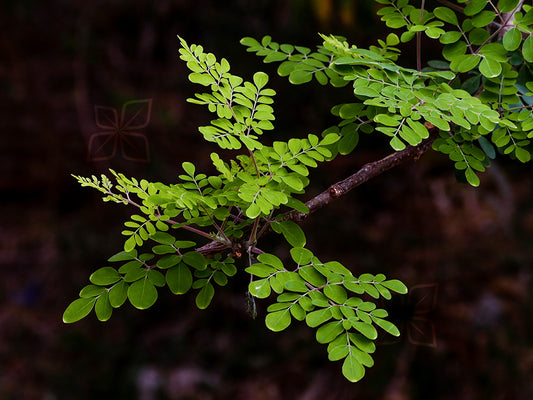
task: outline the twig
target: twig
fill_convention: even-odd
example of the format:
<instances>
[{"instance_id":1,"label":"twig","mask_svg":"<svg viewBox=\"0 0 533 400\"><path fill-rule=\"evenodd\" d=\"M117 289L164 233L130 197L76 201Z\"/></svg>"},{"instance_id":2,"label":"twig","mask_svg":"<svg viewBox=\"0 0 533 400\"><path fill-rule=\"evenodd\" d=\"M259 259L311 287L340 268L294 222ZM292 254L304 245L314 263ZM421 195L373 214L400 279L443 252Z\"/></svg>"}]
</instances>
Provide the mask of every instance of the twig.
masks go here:
<instances>
[{"instance_id":1,"label":"twig","mask_svg":"<svg viewBox=\"0 0 533 400\"><path fill-rule=\"evenodd\" d=\"M421 47L422 45L421 32L417 32L416 37L417 67L417 71L421 71L422 70L421 61ZM420 23L422 24L424 12L425 4L425 0L422 0L420 14Z\"/></svg>"}]
</instances>

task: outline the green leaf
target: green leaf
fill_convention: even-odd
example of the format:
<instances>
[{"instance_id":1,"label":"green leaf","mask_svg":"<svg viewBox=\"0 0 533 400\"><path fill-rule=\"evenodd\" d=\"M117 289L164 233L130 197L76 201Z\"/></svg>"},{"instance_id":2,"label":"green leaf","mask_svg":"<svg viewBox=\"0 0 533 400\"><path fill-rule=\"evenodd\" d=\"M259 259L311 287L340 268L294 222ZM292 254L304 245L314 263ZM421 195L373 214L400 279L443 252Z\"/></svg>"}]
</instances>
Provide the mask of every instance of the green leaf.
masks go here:
<instances>
[{"instance_id":1,"label":"green leaf","mask_svg":"<svg viewBox=\"0 0 533 400\"><path fill-rule=\"evenodd\" d=\"M346 103L348 104L343 104L340 108L339 112L339 116L344 119L349 119L354 118L360 115L362 110L363 110L363 104L359 103Z\"/></svg>"},{"instance_id":2,"label":"green leaf","mask_svg":"<svg viewBox=\"0 0 533 400\"><path fill-rule=\"evenodd\" d=\"M457 42L462 36L461 32L455 31L448 31L441 35L439 39L441 43L446 44L451 44Z\"/></svg>"},{"instance_id":3,"label":"green leaf","mask_svg":"<svg viewBox=\"0 0 533 400\"><path fill-rule=\"evenodd\" d=\"M450 64L450 68L454 71L462 73L467 72L473 69L478 65L481 60L481 56L473 54L464 55L458 56L453 59Z\"/></svg>"},{"instance_id":4,"label":"green leaf","mask_svg":"<svg viewBox=\"0 0 533 400\"><path fill-rule=\"evenodd\" d=\"M281 331L285 329L290 325L291 321L291 315L289 309L284 309L267 314L265 321L267 327L271 330L275 332Z\"/></svg>"},{"instance_id":5,"label":"green leaf","mask_svg":"<svg viewBox=\"0 0 533 400\"><path fill-rule=\"evenodd\" d=\"M374 121L382 124L388 126L395 127L399 125L400 124L400 120L393 117L387 114L379 114L374 117Z\"/></svg>"},{"instance_id":6,"label":"green leaf","mask_svg":"<svg viewBox=\"0 0 533 400\"><path fill-rule=\"evenodd\" d=\"M341 321L333 321L327 323L319 328L316 333L316 340L321 344L332 342L340 334L344 331Z\"/></svg>"},{"instance_id":7,"label":"green leaf","mask_svg":"<svg viewBox=\"0 0 533 400\"><path fill-rule=\"evenodd\" d=\"M266 279L262 279L250 282L249 287L249 292L254 296L260 298L267 298L271 293L271 286L269 280L265 278Z\"/></svg>"},{"instance_id":8,"label":"green leaf","mask_svg":"<svg viewBox=\"0 0 533 400\"><path fill-rule=\"evenodd\" d=\"M445 45L442 52L443 56L446 60L451 61L458 57L459 56L464 55L467 49L467 44L463 41L462 40L451 44Z\"/></svg>"},{"instance_id":9,"label":"green leaf","mask_svg":"<svg viewBox=\"0 0 533 400\"><path fill-rule=\"evenodd\" d=\"M482 28L475 28L468 34L468 38L471 43L471 44L480 45L484 44L490 36L490 34L486 29Z\"/></svg>"},{"instance_id":10,"label":"green leaf","mask_svg":"<svg viewBox=\"0 0 533 400\"><path fill-rule=\"evenodd\" d=\"M308 289L304 281L297 275L296 277L299 279L291 279L287 281L284 283L284 287L288 290L297 292L304 293L308 291Z\"/></svg>"},{"instance_id":11,"label":"green leaf","mask_svg":"<svg viewBox=\"0 0 533 400\"><path fill-rule=\"evenodd\" d=\"M323 291L326 296L338 304L344 304L344 303L347 299L347 295L346 291L342 286L338 285L329 285L325 287L324 287Z\"/></svg>"},{"instance_id":12,"label":"green leaf","mask_svg":"<svg viewBox=\"0 0 533 400\"><path fill-rule=\"evenodd\" d=\"M121 277L117 270L111 267L103 267L92 273L89 279L93 284L98 285L107 285L112 284L120 280Z\"/></svg>"},{"instance_id":13,"label":"green leaf","mask_svg":"<svg viewBox=\"0 0 533 400\"><path fill-rule=\"evenodd\" d=\"M438 7L433 10L434 15L438 18L443 21L454 25L458 25L458 20L456 15L454 11L446 7Z\"/></svg>"},{"instance_id":14,"label":"green leaf","mask_svg":"<svg viewBox=\"0 0 533 400\"><path fill-rule=\"evenodd\" d=\"M265 278L268 277L277 271L277 269L271 266L259 263L257 263L245 269L246 272L253 275L261 278Z\"/></svg>"},{"instance_id":15,"label":"green leaf","mask_svg":"<svg viewBox=\"0 0 533 400\"><path fill-rule=\"evenodd\" d=\"M68 306L63 315L63 323L72 323L77 321L83 318L88 315L91 311L96 301L96 298L80 298L74 301Z\"/></svg>"},{"instance_id":16,"label":"green leaf","mask_svg":"<svg viewBox=\"0 0 533 400\"><path fill-rule=\"evenodd\" d=\"M181 260L181 256L180 256L176 254L170 254L172 255L167 255L158 260L156 264L158 268L163 269L167 269L173 266L178 264Z\"/></svg>"},{"instance_id":17,"label":"green leaf","mask_svg":"<svg viewBox=\"0 0 533 400\"><path fill-rule=\"evenodd\" d=\"M195 165L189 162L183 162L182 165L182 167L187 174L192 177L194 177L195 169ZM211 84L212 82L208 83Z\"/></svg>"},{"instance_id":18,"label":"green leaf","mask_svg":"<svg viewBox=\"0 0 533 400\"><path fill-rule=\"evenodd\" d=\"M395 135L389 142L392 148L397 151L400 151L406 148L406 145L396 136Z\"/></svg>"},{"instance_id":19,"label":"green leaf","mask_svg":"<svg viewBox=\"0 0 533 400\"><path fill-rule=\"evenodd\" d=\"M521 147L516 147L515 151L515 155L518 160L523 163L529 162L531 159L531 155L528 151Z\"/></svg>"},{"instance_id":20,"label":"green leaf","mask_svg":"<svg viewBox=\"0 0 533 400\"><path fill-rule=\"evenodd\" d=\"M180 241L175 241L174 244L175 247L181 249L193 247L197 244L193 241L182 240Z\"/></svg>"},{"instance_id":21,"label":"green leaf","mask_svg":"<svg viewBox=\"0 0 533 400\"><path fill-rule=\"evenodd\" d=\"M198 270L203 270L205 269L207 265L207 261L204 256L200 253L195 251L191 251L184 253L182 257L182 261L186 263L188 265Z\"/></svg>"},{"instance_id":22,"label":"green leaf","mask_svg":"<svg viewBox=\"0 0 533 400\"><path fill-rule=\"evenodd\" d=\"M199 309L204 309L208 307L214 295L214 291L215 291L213 286L211 283L207 283L199 292L196 297L196 304Z\"/></svg>"},{"instance_id":23,"label":"green leaf","mask_svg":"<svg viewBox=\"0 0 533 400\"><path fill-rule=\"evenodd\" d=\"M359 141L359 135L357 131L352 131L354 132L349 132L343 135L339 142L338 143L338 150L340 154L345 155L346 155L352 152L353 150L357 145Z\"/></svg>"},{"instance_id":24,"label":"green leaf","mask_svg":"<svg viewBox=\"0 0 533 400\"><path fill-rule=\"evenodd\" d=\"M373 325L372 325L368 323L356 321L357 322L352 322L352 324L356 330L357 330L361 333L367 338L371 340L372 340L376 339L378 335L376 330Z\"/></svg>"},{"instance_id":25,"label":"green leaf","mask_svg":"<svg viewBox=\"0 0 533 400\"><path fill-rule=\"evenodd\" d=\"M152 306L156 302L158 295L157 290L151 281L146 277L136 281L129 286L128 291L128 298L133 306L139 309L146 309Z\"/></svg>"},{"instance_id":26,"label":"green leaf","mask_svg":"<svg viewBox=\"0 0 533 400\"><path fill-rule=\"evenodd\" d=\"M159 271L154 269L150 269L147 273L147 277L155 286L162 287L166 285L165 276Z\"/></svg>"},{"instance_id":27,"label":"green leaf","mask_svg":"<svg viewBox=\"0 0 533 400\"><path fill-rule=\"evenodd\" d=\"M129 252L121 251L108 259L109 262L115 262L122 261L133 260L137 257L137 252L135 251Z\"/></svg>"},{"instance_id":28,"label":"green leaf","mask_svg":"<svg viewBox=\"0 0 533 400\"><path fill-rule=\"evenodd\" d=\"M168 245L157 245L152 247L152 250L154 254L159 254L157 255L164 254L168 254L175 253L175 249L172 246Z\"/></svg>"},{"instance_id":29,"label":"green leaf","mask_svg":"<svg viewBox=\"0 0 533 400\"><path fill-rule=\"evenodd\" d=\"M533 63L533 34L530 34L524 42L523 44L522 51L523 56L526 62Z\"/></svg>"},{"instance_id":30,"label":"green leaf","mask_svg":"<svg viewBox=\"0 0 533 400\"><path fill-rule=\"evenodd\" d=\"M337 261L331 261L324 264L329 270L335 273L346 276L352 276L352 274L350 270L349 270L340 263Z\"/></svg>"},{"instance_id":31,"label":"green leaf","mask_svg":"<svg viewBox=\"0 0 533 400\"><path fill-rule=\"evenodd\" d=\"M171 235L167 233L158 231L157 232L149 236L151 237L149 238L161 244L166 245L173 245L176 241L176 239Z\"/></svg>"},{"instance_id":32,"label":"green leaf","mask_svg":"<svg viewBox=\"0 0 533 400\"><path fill-rule=\"evenodd\" d=\"M328 347L328 359L331 361L337 361L344 358L349 354L351 346L345 344L341 345L337 345L333 347L330 348L330 345L334 343L333 341Z\"/></svg>"},{"instance_id":33,"label":"green leaf","mask_svg":"<svg viewBox=\"0 0 533 400\"><path fill-rule=\"evenodd\" d=\"M367 293L372 297L377 299L378 297L379 299L379 292L372 283L360 282L361 287L362 286L366 293Z\"/></svg>"},{"instance_id":34,"label":"green leaf","mask_svg":"<svg viewBox=\"0 0 533 400\"><path fill-rule=\"evenodd\" d=\"M291 256L294 261L298 266L303 265L305 265L311 262L312 258L314 257L313 253L309 250L305 248L299 247L293 247L295 248L291 248L290 252Z\"/></svg>"},{"instance_id":35,"label":"green leaf","mask_svg":"<svg viewBox=\"0 0 533 400\"><path fill-rule=\"evenodd\" d=\"M473 170L472 168L468 167L465 172L465 176L469 184L475 187L479 186L480 182L479 178Z\"/></svg>"},{"instance_id":36,"label":"green leaf","mask_svg":"<svg viewBox=\"0 0 533 400\"><path fill-rule=\"evenodd\" d=\"M482 27L486 27L488 25L495 19L496 15L494 12L490 11L482 11L474 17L473 17L471 21L473 26L478 28Z\"/></svg>"},{"instance_id":37,"label":"green leaf","mask_svg":"<svg viewBox=\"0 0 533 400\"><path fill-rule=\"evenodd\" d=\"M146 276L147 272L146 268L132 268L128 270L128 271L124 277L125 278L123 278L125 282L133 282L138 280Z\"/></svg>"},{"instance_id":38,"label":"green leaf","mask_svg":"<svg viewBox=\"0 0 533 400\"><path fill-rule=\"evenodd\" d=\"M127 252L132 252L134 249L136 245L135 237L133 236L131 236L125 241L124 246L124 251Z\"/></svg>"},{"instance_id":39,"label":"green leaf","mask_svg":"<svg viewBox=\"0 0 533 400\"><path fill-rule=\"evenodd\" d=\"M287 59L287 54L286 54L282 52L274 51L272 51L264 58L264 62L267 63L283 61L283 60Z\"/></svg>"},{"instance_id":40,"label":"green leaf","mask_svg":"<svg viewBox=\"0 0 533 400\"><path fill-rule=\"evenodd\" d=\"M108 321L112 314L112 307L109 298L109 294L106 290L103 294L99 296L95 304L95 313L97 317L100 321Z\"/></svg>"},{"instance_id":41,"label":"green leaf","mask_svg":"<svg viewBox=\"0 0 533 400\"><path fill-rule=\"evenodd\" d=\"M128 284L124 281L120 281L110 289L109 294L109 299L111 306L115 308L119 307L124 304L127 298Z\"/></svg>"},{"instance_id":42,"label":"green leaf","mask_svg":"<svg viewBox=\"0 0 533 400\"><path fill-rule=\"evenodd\" d=\"M390 291L388 289L381 285L376 284L376 287L381 295L383 297L388 300L390 300L392 296L391 295Z\"/></svg>"},{"instance_id":43,"label":"green leaf","mask_svg":"<svg viewBox=\"0 0 533 400\"><path fill-rule=\"evenodd\" d=\"M484 9L488 1L486 0L472 0L464 9L464 14L468 16L472 16L478 13Z\"/></svg>"},{"instance_id":44,"label":"green leaf","mask_svg":"<svg viewBox=\"0 0 533 400\"><path fill-rule=\"evenodd\" d=\"M308 326L313 328L318 326L331 319L332 318L332 314L330 308L323 308L311 312L307 314L306 319L306 323Z\"/></svg>"},{"instance_id":45,"label":"green leaf","mask_svg":"<svg viewBox=\"0 0 533 400\"><path fill-rule=\"evenodd\" d=\"M260 206L256 203L252 203L246 210L246 216L251 219L255 219L256 218L261 214L261 210Z\"/></svg>"},{"instance_id":46,"label":"green leaf","mask_svg":"<svg viewBox=\"0 0 533 400\"><path fill-rule=\"evenodd\" d=\"M400 332L396 326L392 323L386 320L379 318L373 316L372 318L375 324L382 328L383 329L390 334L397 337L400 336Z\"/></svg>"},{"instance_id":47,"label":"green leaf","mask_svg":"<svg viewBox=\"0 0 533 400\"><path fill-rule=\"evenodd\" d=\"M306 243L305 235L302 229L295 222L291 221L283 221L280 223L273 223L272 226L273 230L278 233L282 233L284 237L289 244L294 247L304 247Z\"/></svg>"},{"instance_id":48,"label":"green leaf","mask_svg":"<svg viewBox=\"0 0 533 400\"><path fill-rule=\"evenodd\" d=\"M514 51L518 49L522 41L522 34L518 28L513 28L510 30L504 35L503 40L503 44L504 48L508 51Z\"/></svg>"},{"instance_id":49,"label":"green leaf","mask_svg":"<svg viewBox=\"0 0 533 400\"><path fill-rule=\"evenodd\" d=\"M315 307L312 303L312 301L310 297L304 296L298 300L302 308L307 312L313 311L315 308Z\"/></svg>"},{"instance_id":50,"label":"green leaf","mask_svg":"<svg viewBox=\"0 0 533 400\"><path fill-rule=\"evenodd\" d=\"M276 256L272 254L268 253L262 253L257 256L258 261L267 265L273 266L275 268L280 271L284 271L284 267L282 261Z\"/></svg>"},{"instance_id":51,"label":"green leaf","mask_svg":"<svg viewBox=\"0 0 533 400\"><path fill-rule=\"evenodd\" d=\"M309 82L312 80L313 76L312 72L298 69L293 71L292 71L289 76L289 81L293 84L297 85Z\"/></svg>"},{"instance_id":52,"label":"green leaf","mask_svg":"<svg viewBox=\"0 0 533 400\"><path fill-rule=\"evenodd\" d=\"M394 279L393 280L389 280L381 282L381 286L382 285L391 290L398 293L402 294L406 294L408 291L407 287L401 281Z\"/></svg>"},{"instance_id":53,"label":"green leaf","mask_svg":"<svg viewBox=\"0 0 533 400\"><path fill-rule=\"evenodd\" d=\"M103 293L106 289L105 287L94 285L87 285L80 291L79 296L80 297L84 298L95 297Z\"/></svg>"},{"instance_id":54,"label":"green leaf","mask_svg":"<svg viewBox=\"0 0 533 400\"><path fill-rule=\"evenodd\" d=\"M489 57L484 57L479 66L479 70L484 76L488 78L492 78L496 77L500 75L502 71L502 68L501 63Z\"/></svg>"},{"instance_id":55,"label":"green leaf","mask_svg":"<svg viewBox=\"0 0 533 400\"><path fill-rule=\"evenodd\" d=\"M348 355L343 363L342 370L343 375L351 382L357 382L363 378L365 373L365 369L362 365L358 360L354 353L347 354Z\"/></svg>"},{"instance_id":56,"label":"green leaf","mask_svg":"<svg viewBox=\"0 0 533 400\"><path fill-rule=\"evenodd\" d=\"M500 0L498 3L498 8L501 13L506 13L511 11L518 5L519 1L520 0Z\"/></svg>"},{"instance_id":57,"label":"green leaf","mask_svg":"<svg viewBox=\"0 0 533 400\"><path fill-rule=\"evenodd\" d=\"M303 185L302 182L297 176L293 175L283 175L285 176L281 176L281 178L285 184L286 184L296 191L299 191L303 189Z\"/></svg>"},{"instance_id":58,"label":"green leaf","mask_svg":"<svg viewBox=\"0 0 533 400\"><path fill-rule=\"evenodd\" d=\"M194 83L196 83L204 86L208 86L214 83L215 83L215 81L213 77L205 73L198 73L192 72L194 73L189 74L189 80Z\"/></svg>"},{"instance_id":59,"label":"green leaf","mask_svg":"<svg viewBox=\"0 0 533 400\"><path fill-rule=\"evenodd\" d=\"M174 294L183 294L187 292L192 286L193 278L192 274L189 268L185 264L181 263L176 266L171 268L166 272L165 279L170 290Z\"/></svg>"},{"instance_id":60,"label":"green leaf","mask_svg":"<svg viewBox=\"0 0 533 400\"><path fill-rule=\"evenodd\" d=\"M256 72L253 77L253 79L254 83L259 90L263 88L268 82L269 78L267 74L263 72Z\"/></svg>"},{"instance_id":61,"label":"green leaf","mask_svg":"<svg viewBox=\"0 0 533 400\"><path fill-rule=\"evenodd\" d=\"M261 45L256 39L249 37L245 37L240 40L240 42L241 44L248 47L261 47Z\"/></svg>"},{"instance_id":62,"label":"green leaf","mask_svg":"<svg viewBox=\"0 0 533 400\"><path fill-rule=\"evenodd\" d=\"M310 266L303 266L298 269L298 274L307 282L316 287L320 287L324 285L326 281L323 275L318 272L314 267L309 265Z\"/></svg>"},{"instance_id":63,"label":"green leaf","mask_svg":"<svg viewBox=\"0 0 533 400\"><path fill-rule=\"evenodd\" d=\"M302 307L297 303L296 303L289 307L292 316L297 320L299 321L303 321L305 319L306 315L306 313Z\"/></svg>"}]
</instances>

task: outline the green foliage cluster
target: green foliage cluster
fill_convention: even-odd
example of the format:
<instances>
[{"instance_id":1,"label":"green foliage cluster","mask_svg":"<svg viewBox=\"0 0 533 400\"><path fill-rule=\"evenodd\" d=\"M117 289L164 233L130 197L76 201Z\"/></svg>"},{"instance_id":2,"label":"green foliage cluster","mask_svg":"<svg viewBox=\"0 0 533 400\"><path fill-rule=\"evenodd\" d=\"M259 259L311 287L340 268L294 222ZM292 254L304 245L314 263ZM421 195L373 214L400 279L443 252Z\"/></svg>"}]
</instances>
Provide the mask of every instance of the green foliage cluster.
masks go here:
<instances>
[{"instance_id":1,"label":"green foliage cluster","mask_svg":"<svg viewBox=\"0 0 533 400\"><path fill-rule=\"evenodd\" d=\"M531 66L533 59L533 11L531 6L523 5L517 0L501 1L497 5L487 0L471 1L463 7L457 6L463 15L448 7L437 7L432 11L417 9L407 0L376 0L384 6L377 12L389 28L404 30L400 37L392 33L369 49L361 49L347 43L344 38L322 35L324 42L314 53L309 48L275 43L267 35L260 41L245 37L241 42L252 52L264 57L264 63L279 62L278 74L288 77L293 84L301 84L316 79L320 84L341 87L351 83L356 102L334 106L331 113L344 120L329 131L340 133L339 152L347 155L358 144L358 132L371 133L376 130L390 137L390 145L395 150L403 150L407 144L416 145L429 136L427 126L437 126L441 135L434 143L434 149L447 155L454 163L458 179L477 187L480 183L478 174L486 169L497 152L509 155L524 163L531 160L533 131L531 108L533 104L533 84ZM427 67L419 71L399 66L395 63L400 52L396 46L403 42L409 42L422 32L442 44L443 60L430 60Z\"/></svg>"},{"instance_id":2,"label":"green foliage cluster","mask_svg":"<svg viewBox=\"0 0 533 400\"><path fill-rule=\"evenodd\" d=\"M264 320L272 331L284 331L294 319L316 329L316 340L326 345L330 361L343 360L342 372L349 381L358 381L373 363L377 327L397 337L399 331L387 318L387 311L377 308L372 299L391 299L391 292L407 293L406 285L397 280L387 280L383 274L356 276L338 261L321 262L306 246L305 233L289 217L291 209L306 214L310 209L295 196L304 194L309 182L310 168L354 151L362 134L385 134L395 152L433 140L433 148L453 160L458 179L474 186L481 184L478 176L500 152L525 163L531 160L533 131L533 84L531 67L533 60L533 8L518 0L502 0L497 3L487 0L466 0L429 10L417 8L407 0L376 0L380 5L378 14L388 27L403 31L398 35L392 32L369 49L360 49L338 36L322 35L323 43L315 51L306 47L276 43L268 35L260 40L246 37L240 42L268 63L279 62L278 73L296 85L314 81L337 88L352 87L353 101L333 106L331 111L341 122L318 135L273 142L270 147L260 140L264 132L274 130L273 90L267 87L269 76L257 71L250 82L230 73L230 62L180 38L180 57L190 70L189 79L204 89L188 101L204 106L217 117L199 129L205 140L239 153L227 160L214 151L210 156L216 173L209 176L196 170L195 164L183 161L178 183L168 184L130 178L111 170L115 182L104 176L87 178L75 176L82 186L92 187L103 193L103 200L134 206L136 211L125 224L123 249L108 260L113 265L97 269L63 315L64 322L76 322L94 310L98 320L105 321L128 300L135 308L146 309L156 302L160 288L167 286L174 295L196 291L196 305L203 310L212 302L216 286L224 286L240 270L251 275L247 300L251 314L256 316L255 299L275 297ZM423 34L441 43L443 60L430 60L425 68L408 68L397 65L401 45ZM290 245L291 260L284 261L260 248L257 242L272 229Z\"/></svg>"}]
</instances>

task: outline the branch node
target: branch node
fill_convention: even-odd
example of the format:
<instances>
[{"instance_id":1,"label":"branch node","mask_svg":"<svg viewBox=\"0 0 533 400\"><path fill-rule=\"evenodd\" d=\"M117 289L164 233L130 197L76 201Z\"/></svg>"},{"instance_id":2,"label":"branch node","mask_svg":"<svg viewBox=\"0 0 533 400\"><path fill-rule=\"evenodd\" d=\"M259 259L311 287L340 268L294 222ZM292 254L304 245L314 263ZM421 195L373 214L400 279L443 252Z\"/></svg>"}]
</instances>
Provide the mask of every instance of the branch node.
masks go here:
<instances>
[{"instance_id":1,"label":"branch node","mask_svg":"<svg viewBox=\"0 0 533 400\"><path fill-rule=\"evenodd\" d=\"M339 185L335 184L329 188L329 193L331 197L336 198L337 198L343 195L344 193L344 191Z\"/></svg>"}]
</instances>

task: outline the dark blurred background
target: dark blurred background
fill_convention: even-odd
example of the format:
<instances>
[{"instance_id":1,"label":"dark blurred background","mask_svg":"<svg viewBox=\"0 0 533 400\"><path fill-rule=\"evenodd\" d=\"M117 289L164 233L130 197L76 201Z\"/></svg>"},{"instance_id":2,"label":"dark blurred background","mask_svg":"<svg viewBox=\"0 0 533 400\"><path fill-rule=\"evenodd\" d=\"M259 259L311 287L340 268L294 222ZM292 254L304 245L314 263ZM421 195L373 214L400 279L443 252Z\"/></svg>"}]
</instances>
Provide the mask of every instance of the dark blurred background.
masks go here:
<instances>
[{"instance_id":1,"label":"dark blurred background","mask_svg":"<svg viewBox=\"0 0 533 400\"><path fill-rule=\"evenodd\" d=\"M129 210L123 206L101 202L98 191L80 187L69 174L87 175L105 173L109 167L132 176L170 183L176 179L183 161L192 160L203 172L213 172L208 155L217 148L202 141L197 129L211 118L206 109L186 102L199 88L188 82L186 68L178 58L178 35L229 60L234 73L250 78L257 69L269 73L276 95L277 129L266 141L320 132L336 122L328 113L331 106L350 99L350 90L321 88L318 84L295 87L275 74L276 65L266 65L239 45L240 37L272 35L275 41L312 46L320 43L317 32L341 34L363 47L387 35L375 16L375 2L342 0L126 1L4 1L0 4L0 85L1 89L0 202L2 209L0 238L0 399L80 399L299 399L533 399L533 309L532 280L533 199L531 167L499 159L483 177L480 189L455 183L451 163L434 152L374 179L316 214L304 224L310 248L324 260L340 260L355 273L381 272L404 281L412 291L385 304L403 333L398 341L381 334L374 365L359 384L351 384L342 377L340 363L329 363L325 347L316 343L312 329L294 322L286 332L274 334L263 325L267 302L259 302L259 317L252 321L245 309L246 279L235 279L235 284L218 289L212 305L205 311L196 310L193 296L176 297L161 288L159 302L147 312L123 305L106 324L97 321L94 314L74 325L63 325L61 315L93 272L122 247L121 229ZM89 152L110 131L96 125L95 106L104 106L105 115L119 118L124 103L151 98L151 110L144 109L146 126L135 128L138 154L117 152L99 157ZM391 151L382 139L362 137L358 150L313 173L309 197ZM413 66L414 61L410 44L402 63ZM433 42L425 51L438 51Z\"/></svg>"}]
</instances>

